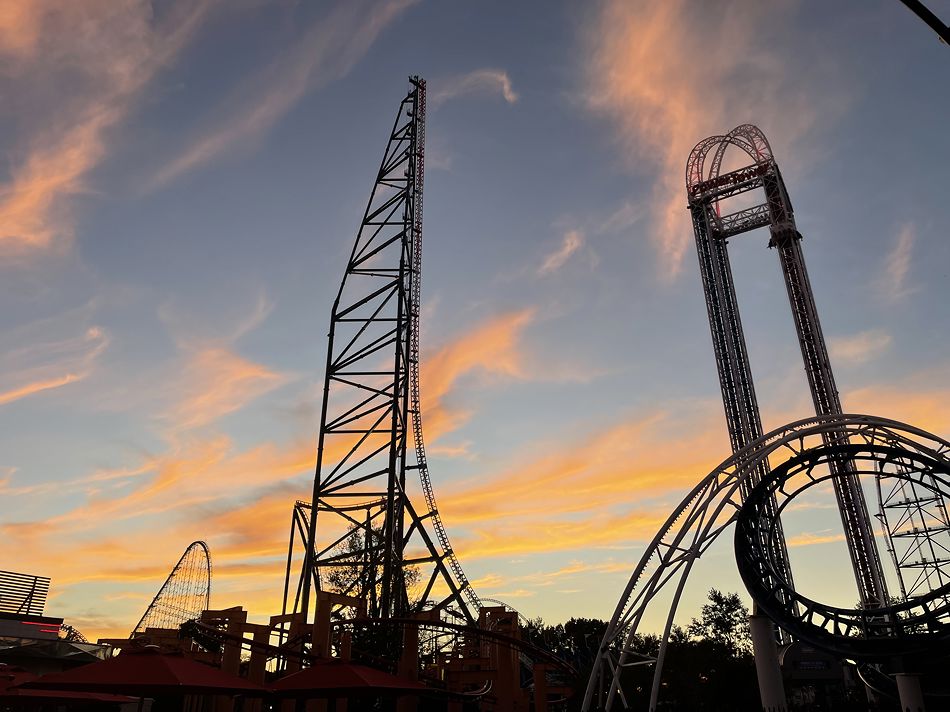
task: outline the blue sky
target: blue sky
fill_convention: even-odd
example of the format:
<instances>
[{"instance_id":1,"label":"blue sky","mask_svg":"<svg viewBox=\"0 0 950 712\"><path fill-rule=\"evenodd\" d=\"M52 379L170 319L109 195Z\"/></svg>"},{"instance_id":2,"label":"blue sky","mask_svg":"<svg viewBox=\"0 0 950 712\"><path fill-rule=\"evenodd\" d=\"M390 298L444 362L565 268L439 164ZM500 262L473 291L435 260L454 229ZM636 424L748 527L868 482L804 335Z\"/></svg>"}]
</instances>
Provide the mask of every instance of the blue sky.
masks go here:
<instances>
[{"instance_id":1,"label":"blue sky","mask_svg":"<svg viewBox=\"0 0 950 712\"><path fill-rule=\"evenodd\" d=\"M325 2L80 0L67 4L37 0L0 9L0 272L0 507L6 554L0 567L52 576L54 597L48 608L93 637L130 630L180 552L195 538L208 540L215 560L215 605L244 605L261 618L277 610L292 502L309 494L329 310L408 74L421 74L429 84L424 268L423 383L431 467L443 518L477 590L553 622L575 615L608 618L639 551L676 500L729 453L686 204L683 172L690 148L701 139L750 121L767 133L789 187L845 408L902 419L945 436L949 431L945 318L950 250L940 225L948 225L946 48L897 1L824 3L816 0L547 3ZM766 428L811 413L778 262L761 231L736 238L730 250ZM845 555L832 517L811 514L789 526L795 564L820 598L852 601L831 572ZM686 610L712 585L739 588L727 545L704 562ZM950 5L934 1L930 7L946 18Z\"/></svg>"}]
</instances>

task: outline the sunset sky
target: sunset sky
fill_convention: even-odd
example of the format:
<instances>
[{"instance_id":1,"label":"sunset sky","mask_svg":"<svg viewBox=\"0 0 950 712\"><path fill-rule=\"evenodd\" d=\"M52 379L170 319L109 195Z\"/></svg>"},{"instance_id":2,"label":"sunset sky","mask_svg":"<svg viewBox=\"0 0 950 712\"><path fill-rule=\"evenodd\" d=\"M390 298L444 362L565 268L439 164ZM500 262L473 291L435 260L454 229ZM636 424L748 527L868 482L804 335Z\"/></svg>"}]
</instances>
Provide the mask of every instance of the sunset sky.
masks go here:
<instances>
[{"instance_id":1,"label":"sunset sky","mask_svg":"<svg viewBox=\"0 0 950 712\"><path fill-rule=\"evenodd\" d=\"M89 637L128 634L188 542L206 539L214 560L213 606L245 605L257 619L278 612L293 501L310 498L329 312L397 107L413 73L428 79L422 382L431 469L441 514L476 590L553 623L575 616L608 618L643 546L687 490L730 453L683 184L688 151L701 138L753 122L769 136L794 204L805 255L846 410L884 415L950 436L948 138L950 50L897 0L504 2L220 0L37 0L0 5L0 295L0 568L53 577L47 614L61 616ZM812 413L777 257L763 230L732 240L733 266L765 427L774 427ZM846 558L831 508L816 501L786 526L799 585L822 601L854 603L834 582ZM728 541L701 563L683 606L687 618L711 586L741 590ZM950 2L931 0L930 7L946 20Z\"/></svg>"}]
</instances>

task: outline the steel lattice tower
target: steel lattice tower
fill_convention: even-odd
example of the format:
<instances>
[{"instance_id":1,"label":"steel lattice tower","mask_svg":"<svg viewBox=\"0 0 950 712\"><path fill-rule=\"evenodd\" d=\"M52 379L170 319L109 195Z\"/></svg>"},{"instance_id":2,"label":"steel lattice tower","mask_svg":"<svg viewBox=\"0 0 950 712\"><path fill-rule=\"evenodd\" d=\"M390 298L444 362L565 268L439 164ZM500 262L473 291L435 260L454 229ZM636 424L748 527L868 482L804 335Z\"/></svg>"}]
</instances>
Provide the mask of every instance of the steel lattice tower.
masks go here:
<instances>
[{"instance_id":1,"label":"steel lattice tower","mask_svg":"<svg viewBox=\"0 0 950 712\"><path fill-rule=\"evenodd\" d=\"M792 206L780 172L765 135L754 125L741 125L725 136L714 136L701 141L690 154L686 177L687 189L730 440L735 453L762 435L762 426L739 314L727 249L729 238L768 225L771 237L769 245L778 252L816 415L838 415L842 410L801 248L802 235L796 228ZM843 467L845 476L834 478L835 492L861 600L866 607L876 607L886 603L887 593L879 556L874 541L871 521L858 477L851 472L848 461L829 464L833 471ZM765 202L722 216L720 201L761 188L765 193ZM733 172L721 173L722 161L729 146L743 150L753 163ZM773 561L779 562L788 583L792 581L785 542L779 527L774 543ZM753 487L760 477L753 477L745 488ZM827 435L829 445L835 441L834 434Z\"/></svg>"},{"instance_id":2,"label":"steel lattice tower","mask_svg":"<svg viewBox=\"0 0 950 712\"><path fill-rule=\"evenodd\" d=\"M477 621L479 602L451 548L434 500L422 436L419 381L419 315L421 274L425 115L425 81L411 76L409 92L402 101L332 310L312 504L297 502L293 526L304 541L306 554L293 608L307 616L313 590L329 590L366 599L370 617L400 618L423 606L452 607L470 623ZM412 501L407 474L420 475L423 502Z\"/></svg>"}]
</instances>

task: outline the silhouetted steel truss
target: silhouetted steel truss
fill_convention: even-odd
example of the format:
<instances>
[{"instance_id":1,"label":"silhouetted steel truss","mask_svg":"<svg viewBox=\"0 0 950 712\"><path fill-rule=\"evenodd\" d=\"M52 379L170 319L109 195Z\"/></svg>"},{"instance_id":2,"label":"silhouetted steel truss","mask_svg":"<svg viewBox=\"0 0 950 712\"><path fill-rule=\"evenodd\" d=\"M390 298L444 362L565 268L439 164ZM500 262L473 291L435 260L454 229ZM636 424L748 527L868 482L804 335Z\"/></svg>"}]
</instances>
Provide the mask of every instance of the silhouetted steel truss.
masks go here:
<instances>
[{"instance_id":1,"label":"silhouetted steel truss","mask_svg":"<svg viewBox=\"0 0 950 712\"><path fill-rule=\"evenodd\" d=\"M843 609L807 599L796 591L775 557L774 541L780 534L778 515L798 493L819 483L861 473L905 479L926 490L950 497L950 443L925 431L893 420L865 415L827 415L790 423L757 439L715 468L675 507L639 560L611 618L592 670L582 710L610 710L617 704L630 708L622 686L624 670L637 665L655 665L649 710L657 708L663 665L676 612L689 575L695 563L731 525L736 524L736 555L740 571L756 602L770 617L795 635L818 646L859 658L878 660L903 653L945 649L950 636L949 585L904 602L878 608ZM637 648L643 622L654 603L666 609L665 624L656 658ZM833 466L835 460L852 460L852 471ZM887 466L896 460L905 463L899 471Z\"/></svg>"},{"instance_id":2,"label":"silhouetted steel truss","mask_svg":"<svg viewBox=\"0 0 950 712\"><path fill-rule=\"evenodd\" d=\"M950 518L944 496L933 482L920 483L911 478L899 476L913 465L898 458L893 458L882 464L876 480L879 508L877 516L885 535L886 545L894 565L902 598L907 600L937 589L950 583Z\"/></svg>"},{"instance_id":3,"label":"silhouetted steel truss","mask_svg":"<svg viewBox=\"0 0 950 712\"><path fill-rule=\"evenodd\" d=\"M204 541L195 541L188 546L170 573L130 635L130 638L143 633L149 628L177 629L182 623L199 617L202 612L210 607L212 568L209 548Z\"/></svg>"},{"instance_id":4,"label":"silhouetted steel truss","mask_svg":"<svg viewBox=\"0 0 950 712\"><path fill-rule=\"evenodd\" d=\"M429 476L422 433L419 381L419 315L421 276L425 111L425 81L412 76L410 89L400 106L367 207L332 310L312 505L301 501L295 506L284 608L302 612L306 620L314 590L326 590L366 599L370 618L402 617L421 607L453 608L471 624L477 622L479 601L454 554L437 508ZM295 537L301 539L306 553L293 602L289 585ZM415 470L422 485L414 490L406 475Z\"/></svg>"},{"instance_id":5,"label":"silhouetted steel truss","mask_svg":"<svg viewBox=\"0 0 950 712\"><path fill-rule=\"evenodd\" d=\"M769 544L776 536L777 517L795 496L846 472L887 481L898 480L940 498L950 494L950 467L944 442L925 443L892 429L865 429L855 441L819 445L800 452L772 469L745 500L736 520L735 546L738 569L749 592L767 615L798 638L848 659L882 662L898 657L934 652L950 643L950 583L878 608L841 608L818 603L801 595L774 565ZM766 503L778 504L774 513Z\"/></svg>"},{"instance_id":6,"label":"silhouetted steel truss","mask_svg":"<svg viewBox=\"0 0 950 712\"><path fill-rule=\"evenodd\" d=\"M728 238L768 225L771 237L769 245L778 251L816 415L840 415L841 405L808 276L790 199L766 137L756 126L744 124L727 134L704 139L692 150L687 164L686 183L729 435L735 453L762 435L762 426L739 313L727 248ZM845 469L832 479L861 601L868 607L879 607L887 601L886 586L866 504L857 476L850 472L847 460L832 460L829 467ZM792 581L784 535L776 518L770 554L784 581ZM721 209L724 200L760 189L764 191L765 202L723 216ZM724 174L720 171L728 148L736 147L752 159L752 164ZM764 469L748 479L746 495L765 474ZM827 434L829 445L835 441L833 433ZM767 501L763 506L768 510L774 506Z\"/></svg>"},{"instance_id":7,"label":"silhouetted steel truss","mask_svg":"<svg viewBox=\"0 0 950 712\"><path fill-rule=\"evenodd\" d=\"M944 44L950 44L950 26L947 25L919 0L900 0L935 32Z\"/></svg>"}]
</instances>

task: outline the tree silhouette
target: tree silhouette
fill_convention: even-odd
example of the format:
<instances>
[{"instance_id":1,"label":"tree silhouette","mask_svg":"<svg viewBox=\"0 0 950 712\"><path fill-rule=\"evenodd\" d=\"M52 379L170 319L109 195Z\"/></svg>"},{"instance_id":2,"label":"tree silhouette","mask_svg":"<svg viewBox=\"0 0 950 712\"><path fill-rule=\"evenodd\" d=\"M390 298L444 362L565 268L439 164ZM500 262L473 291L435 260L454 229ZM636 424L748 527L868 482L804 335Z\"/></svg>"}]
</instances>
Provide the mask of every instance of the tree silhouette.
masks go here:
<instances>
[{"instance_id":1,"label":"tree silhouette","mask_svg":"<svg viewBox=\"0 0 950 712\"><path fill-rule=\"evenodd\" d=\"M733 656L740 657L751 654L752 650L749 623L749 612L737 593L724 593L714 588L710 588L708 596L709 603L702 605L700 618L693 618L687 628L687 633L692 637L708 640L727 649Z\"/></svg>"},{"instance_id":2,"label":"tree silhouette","mask_svg":"<svg viewBox=\"0 0 950 712\"><path fill-rule=\"evenodd\" d=\"M332 551L332 556L338 560L335 566L325 566L321 575L323 587L331 592L363 598L367 601L367 605L372 609L379 598L382 574L382 564L380 546L383 539L382 527L372 527L368 543L366 540L367 526L351 525L346 536ZM417 566L403 566L404 587L408 598L410 610L414 610L421 602L414 599L413 592L420 580L421 574Z\"/></svg>"}]
</instances>

